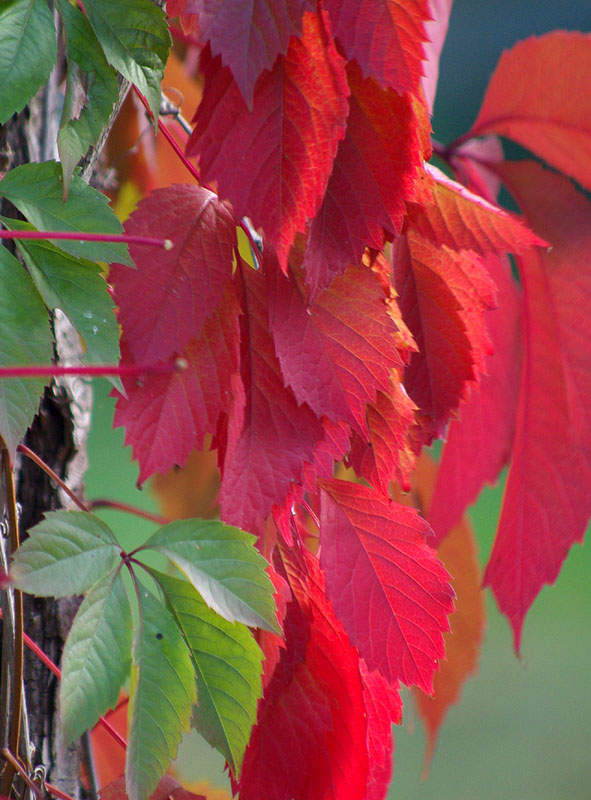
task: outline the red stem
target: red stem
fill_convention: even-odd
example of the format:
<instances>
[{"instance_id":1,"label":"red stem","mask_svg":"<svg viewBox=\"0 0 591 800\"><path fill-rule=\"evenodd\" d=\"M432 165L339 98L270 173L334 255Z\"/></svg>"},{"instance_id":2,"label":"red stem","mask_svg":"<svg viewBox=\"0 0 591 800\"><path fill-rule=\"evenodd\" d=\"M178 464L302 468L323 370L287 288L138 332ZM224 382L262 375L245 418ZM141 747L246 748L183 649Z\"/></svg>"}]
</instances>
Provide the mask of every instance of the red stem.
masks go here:
<instances>
[{"instance_id":1,"label":"red stem","mask_svg":"<svg viewBox=\"0 0 591 800\"><path fill-rule=\"evenodd\" d=\"M7 367L0 367L0 378L8 378L46 376L57 376L72 375L92 377L119 376L139 376L147 374L164 374L174 372L180 372L186 370L186 363L184 359L178 358L171 362L160 364L138 364L99 366L90 365L72 366L50 365L18 365Z\"/></svg>"},{"instance_id":2,"label":"red stem","mask_svg":"<svg viewBox=\"0 0 591 800\"><path fill-rule=\"evenodd\" d=\"M75 232L53 231L33 231L29 230L23 231L0 230L0 239L21 239L38 240L53 239L64 240L106 242L116 242L161 247L167 250L173 249L173 242L169 239L164 239L137 235L115 234L106 234Z\"/></svg>"},{"instance_id":3,"label":"red stem","mask_svg":"<svg viewBox=\"0 0 591 800\"><path fill-rule=\"evenodd\" d=\"M108 508L121 511L132 514L137 516L154 522L161 525L168 524L171 520L167 518L144 510L129 504L104 498L98 498L89 502L88 505L91 510L98 508Z\"/></svg>"},{"instance_id":4,"label":"red stem","mask_svg":"<svg viewBox=\"0 0 591 800\"><path fill-rule=\"evenodd\" d=\"M311 518L318 529L320 529L319 519L317 515L305 499L303 499L302 504L305 509Z\"/></svg>"},{"instance_id":5,"label":"red stem","mask_svg":"<svg viewBox=\"0 0 591 800\"><path fill-rule=\"evenodd\" d=\"M44 784L47 791L52 795L56 797L60 800L75 800L71 796L64 792L59 789L45 780Z\"/></svg>"},{"instance_id":6,"label":"red stem","mask_svg":"<svg viewBox=\"0 0 591 800\"><path fill-rule=\"evenodd\" d=\"M21 443L17 446L17 450L26 456L41 468L72 500L83 512L89 512L88 508L67 485L37 454L25 445Z\"/></svg>"}]
</instances>

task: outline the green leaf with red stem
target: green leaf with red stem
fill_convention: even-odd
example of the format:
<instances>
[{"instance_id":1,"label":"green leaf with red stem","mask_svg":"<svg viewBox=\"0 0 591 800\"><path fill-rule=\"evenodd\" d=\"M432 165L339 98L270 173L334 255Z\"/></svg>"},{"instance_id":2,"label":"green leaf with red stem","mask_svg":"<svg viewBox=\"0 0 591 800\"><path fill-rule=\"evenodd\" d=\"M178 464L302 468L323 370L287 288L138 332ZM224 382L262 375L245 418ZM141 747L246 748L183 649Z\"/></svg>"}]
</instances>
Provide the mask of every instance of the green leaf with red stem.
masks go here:
<instances>
[{"instance_id":1,"label":"green leaf with red stem","mask_svg":"<svg viewBox=\"0 0 591 800\"><path fill-rule=\"evenodd\" d=\"M88 185L76 174L72 176L69 193L65 202L61 166L55 160L39 163L29 163L15 168L6 173L0 182L0 195L13 203L28 221L41 231L66 231L86 233L122 234L122 226L108 205L108 198ZM59 247L74 256L95 261L117 261L133 266L126 244L102 242L70 241L58 241Z\"/></svg>"},{"instance_id":2,"label":"green leaf with red stem","mask_svg":"<svg viewBox=\"0 0 591 800\"><path fill-rule=\"evenodd\" d=\"M4 366L17 365L32 365L51 362L53 354L53 339L46 308L30 277L21 264L4 246L0 245L0 351L0 361ZM31 423L38 408L40 396L47 381L43 376L19 379L9 378L0 380L0 434L6 443L12 459L19 443Z\"/></svg>"},{"instance_id":3,"label":"green leaf with red stem","mask_svg":"<svg viewBox=\"0 0 591 800\"><path fill-rule=\"evenodd\" d=\"M113 304L99 266L94 262L75 257L61 250L49 241L17 240L17 245L24 258L30 274L41 296L49 309L62 309L84 342L83 358L87 364L116 364L120 360L118 327ZM2 217L2 221L9 227L28 231L32 227L23 222ZM118 387L121 381L114 375L113 379Z\"/></svg>"}]
</instances>

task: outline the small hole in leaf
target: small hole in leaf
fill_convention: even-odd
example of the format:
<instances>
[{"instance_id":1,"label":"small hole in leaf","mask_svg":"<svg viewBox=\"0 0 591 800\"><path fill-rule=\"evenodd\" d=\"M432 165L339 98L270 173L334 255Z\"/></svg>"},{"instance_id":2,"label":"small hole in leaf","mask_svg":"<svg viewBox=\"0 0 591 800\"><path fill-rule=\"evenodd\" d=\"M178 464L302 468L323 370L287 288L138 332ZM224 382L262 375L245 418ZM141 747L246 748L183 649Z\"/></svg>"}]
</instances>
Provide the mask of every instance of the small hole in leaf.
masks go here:
<instances>
[{"instance_id":1,"label":"small hole in leaf","mask_svg":"<svg viewBox=\"0 0 591 800\"><path fill-rule=\"evenodd\" d=\"M156 636L157 639L160 640L164 637L163 636L162 633L157 633Z\"/></svg>"}]
</instances>

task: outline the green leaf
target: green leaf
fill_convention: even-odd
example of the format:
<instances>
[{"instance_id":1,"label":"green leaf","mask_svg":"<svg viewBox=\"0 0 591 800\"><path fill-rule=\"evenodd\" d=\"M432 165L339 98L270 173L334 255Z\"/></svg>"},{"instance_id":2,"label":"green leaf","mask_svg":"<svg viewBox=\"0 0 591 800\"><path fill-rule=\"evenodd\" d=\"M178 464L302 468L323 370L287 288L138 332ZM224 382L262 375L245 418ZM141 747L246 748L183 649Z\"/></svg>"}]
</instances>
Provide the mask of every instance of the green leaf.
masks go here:
<instances>
[{"instance_id":1,"label":"green leaf","mask_svg":"<svg viewBox=\"0 0 591 800\"><path fill-rule=\"evenodd\" d=\"M165 12L150 0L128 0L124 4L117 0L85 0L85 8L90 22L100 42L109 63L138 88L146 98L157 121L159 111L161 84L171 42Z\"/></svg>"},{"instance_id":2,"label":"green leaf","mask_svg":"<svg viewBox=\"0 0 591 800\"><path fill-rule=\"evenodd\" d=\"M97 143L118 99L118 88L115 71L108 65L100 45L88 21L80 10L68 2L62 2L59 7L65 30L68 65L67 82L64 106L58 139L58 148L63 172L66 194L75 167L91 146Z\"/></svg>"},{"instance_id":3,"label":"green leaf","mask_svg":"<svg viewBox=\"0 0 591 800\"><path fill-rule=\"evenodd\" d=\"M65 231L108 234L122 234L122 226L108 205L108 199L102 194L89 186L77 175L73 175L68 196L64 202L64 188L60 165L54 161L39 163L30 163L15 168L6 174L0 182L0 195L11 201L29 222L42 231ZM55 240L58 246L72 255L94 261L117 262L134 266L125 243Z\"/></svg>"},{"instance_id":4,"label":"green leaf","mask_svg":"<svg viewBox=\"0 0 591 800\"><path fill-rule=\"evenodd\" d=\"M93 262L77 258L59 249L51 241L17 240L17 245L23 256L33 280L46 305L51 309L60 308L66 315L86 344L85 361L90 364L118 364L120 358L118 326L114 311L114 306L108 291L108 286L101 273L100 267ZM32 227L24 222L0 217L7 227L14 230L28 230Z\"/></svg>"},{"instance_id":5,"label":"green leaf","mask_svg":"<svg viewBox=\"0 0 591 800\"><path fill-rule=\"evenodd\" d=\"M5 367L21 365L50 364L53 354L53 339L49 323L48 312L31 279L21 264L4 246L0 246L0 364ZM47 379L43 377L27 378L0 378L0 432L9 450L12 459L19 443L36 414Z\"/></svg>"},{"instance_id":6,"label":"green leaf","mask_svg":"<svg viewBox=\"0 0 591 800\"><path fill-rule=\"evenodd\" d=\"M110 528L100 519L91 513L70 511L49 512L44 519L29 531L29 538L25 540L13 557L11 573L16 588L35 595L61 597L73 594L82 594L115 568L119 564L121 550Z\"/></svg>"},{"instance_id":7,"label":"green leaf","mask_svg":"<svg viewBox=\"0 0 591 800\"><path fill-rule=\"evenodd\" d=\"M209 606L230 622L238 621L250 626L263 628L276 632L281 632L276 620L272 584L265 571L267 563L254 547L256 537L239 529L215 520L188 519L172 522L158 530L145 544L167 556L188 578Z\"/></svg>"},{"instance_id":8,"label":"green leaf","mask_svg":"<svg viewBox=\"0 0 591 800\"><path fill-rule=\"evenodd\" d=\"M0 124L4 123L16 112L20 111L47 79L56 61L57 53L55 28L52 15L45 0L3 0L0 4Z\"/></svg>"},{"instance_id":9,"label":"green leaf","mask_svg":"<svg viewBox=\"0 0 591 800\"><path fill-rule=\"evenodd\" d=\"M237 778L256 716L258 700L261 694L262 653L249 629L241 623L230 623L209 608L189 582L151 571L164 591L169 606L190 648L197 679L198 704L193 714L193 724L205 739L223 755Z\"/></svg>"},{"instance_id":10,"label":"green leaf","mask_svg":"<svg viewBox=\"0 0 591 800\"><path fill-rule=\"evenodd\" d=\"M140 606L140 619L134 642L133 656L137 671L136 679L132 680L130 699L130 729L126 765L126 783L130 800L146 800L152 793L176 754L182 733L190 728L191 709L196 701L196 687L194 670L189 652L178 627L167 609L144 587L140 585L138 595Z\"/></svg>"},{"instance_id":11,"label":"green leaf","mask_svg":"<svg viewBox=\"0 0 591 800\"><path fill-rule=\"evenodd\" d=\"M62 680L60 686L60 718L65 742L67 746L96 724L100 715L116 705L121 686L129 676L131 661L131 639L132 621L130 605L120 571L114 576L110 573L92 587L79 609L73 623L64 648L62 663Z\"/></svg>"}]
</instances>

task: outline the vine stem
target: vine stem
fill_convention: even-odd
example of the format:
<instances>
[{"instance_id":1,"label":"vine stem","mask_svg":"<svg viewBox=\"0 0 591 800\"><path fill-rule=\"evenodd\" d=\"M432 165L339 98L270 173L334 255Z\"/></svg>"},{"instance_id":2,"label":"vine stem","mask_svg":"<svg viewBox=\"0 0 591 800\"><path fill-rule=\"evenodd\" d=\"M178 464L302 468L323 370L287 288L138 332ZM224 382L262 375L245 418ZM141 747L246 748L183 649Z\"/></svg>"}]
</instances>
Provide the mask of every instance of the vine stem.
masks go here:
<instances>
[{"instance_id":1,"label":"vine stem","mask_svg":"<svg viewBox=\"0 0 591 800\"><path fill-rule=\"evenodd\" d=\"M37 454L21 442L16 449L35 463L59 486L82 511L89 512L89 508L67 485Z\"/></svg>"},{"instance_id":2,"label":"vine stem","mask_svg":"<svg viewBox=\"0 0 591 800\"><path fill-rule=\"evenodd\" d=\"M9 734L9 749L18 755L23 698L22 694L24 665L24 649L23 642L24 630L22 593L15 588L13 593L14 601L14 667L12 679L12 687L11 714ZM15 553L19 546L18 514L13 470L10 461L10 454L4 440L0 435L0 445L2 449L2 469L4 476L11 553ZM4 774L2 782L1 791L4 796L9 797L14 776L14 765L9 760L9 765Z\"/></svg>"},{"instance_id":3,"label":"vine stem","mask_svg":"<svg viewBox=\"0 0 591 800\"><path fill-rule=\"evenodd\" d=\"M165 374L173 372L181 372L187 369L187 360L179 357L170 362L162 364L144 364L110 365L67 366L55 365L18 365L7 367L0 367L0 378L47 376L52 377L57 376L72 375L90 377L105 377L109 376L138 377L148 374Z\"/></svg>"},{"instance_id":4,"label":"vine stem","mask_svg":"<svg viewBox=\"0 0 591 800\"><path fill-rule=\"evenodd\" d=\"M23 231L0 230L0 239L39 240L53 239L60 240L68 240L94 242L110 242L143 245L148 246L161 247L166 250L171 250L174 245L171 240L137 235L88 233L76 232L27 230Z\"/></svg>"},{"instance_id":5,"label":"vine stem","mask_svg":"<svg viewBox=\"0 0 591 800\"><path fill-rule=\"evenodd\" d=\"M167 525L171 520L165 517L144 510L133 505L105 498L98 498L88 502L88 507L91 511L96 508L107 508L124 512L149 520L161 525Z\"/></svg>"},{"instance_id":6,"label":"vine stem","mask_svg":"<svg viewBox=\"0 0 591 800\"><path fill-rule=\"evenodd\" d=\"M1 753L2 757L8 762L12 769L12 773L17 772L29 788L39 800L43 800L43 793L39 786L32 780L24 766L16 756L12 752L8 747L3 747Z\"/></svg>"}]
</instances>

